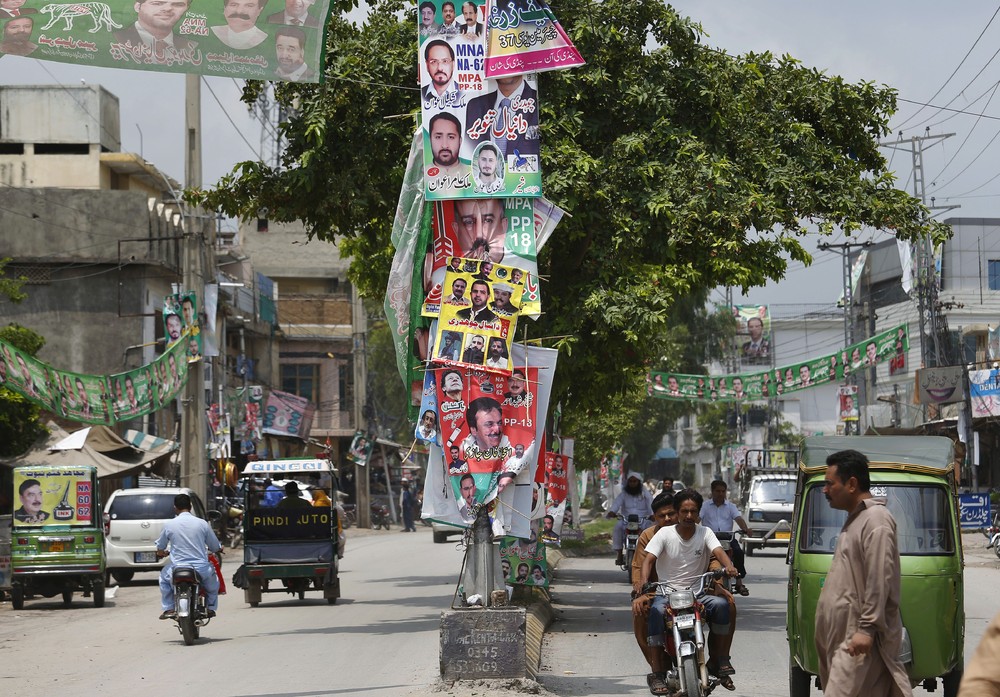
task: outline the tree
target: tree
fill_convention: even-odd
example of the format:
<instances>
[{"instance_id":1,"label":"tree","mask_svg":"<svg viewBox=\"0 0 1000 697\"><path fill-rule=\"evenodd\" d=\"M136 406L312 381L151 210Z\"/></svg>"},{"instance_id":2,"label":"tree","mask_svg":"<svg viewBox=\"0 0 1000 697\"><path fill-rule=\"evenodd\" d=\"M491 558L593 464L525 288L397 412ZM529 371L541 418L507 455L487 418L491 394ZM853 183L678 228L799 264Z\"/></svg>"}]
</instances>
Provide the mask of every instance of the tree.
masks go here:
<instances>
[{"instance_id":1,"label":"tree","mask_svg":"<svg viewBox=\"0 0 1000 697\"><path fill-rule=\"evenodd\" d=\"M563 0L557 7L560 20L587 61L586 67L540 75L542 159L545 196L570 211L539 258L545 316L527 324L532 337L563 336L552 402L563 400L567 422L580 427L626 402L640 399L643 375L670 333L671 319L686 298L721 284L750 288L783 277L788 260L811 261L798 239L808 232L856 231L865 226L891 230L901 239L948 235L948 227L930 220L920 201L897 188L877 145L895 108L895 90L870 83L851 84L787 57L767 53L732 56L702 45L700 27L659 0ZM212 191L188 193L190 200L244 219L265 208L270 219L301 220L318 239L340 238L342 256L352 258L351 278L367 297L383 294L392 252L389 235L409 142L418 116L415 20L399 0L375 0L363 27L335 17L329 21L325 86L282 84L277 99L298 111L282 128L289 141L281 169L250 161L241 164ZM262 85L249 83L244 96L253 100Z\"/></svg>"},{"instance_id":2,"label":"tree","mask_svg":"<svg viewBox=\"0 0 1000 697\"><path fill-rule=\"evenodd\" d=\"M39 422L40 408L22 395L0 386L0 456L5 457L17 456L25 452L45 431ZM44 338L31 330L13 323L0 329L0 341L5 342L30 355L34 355L44 346ZM24 278L13 279L6 277L4 269L10 259L0 259L0 307L5 302L20 303L26 296L21 290Z\"/></svg>"}]
</instances>

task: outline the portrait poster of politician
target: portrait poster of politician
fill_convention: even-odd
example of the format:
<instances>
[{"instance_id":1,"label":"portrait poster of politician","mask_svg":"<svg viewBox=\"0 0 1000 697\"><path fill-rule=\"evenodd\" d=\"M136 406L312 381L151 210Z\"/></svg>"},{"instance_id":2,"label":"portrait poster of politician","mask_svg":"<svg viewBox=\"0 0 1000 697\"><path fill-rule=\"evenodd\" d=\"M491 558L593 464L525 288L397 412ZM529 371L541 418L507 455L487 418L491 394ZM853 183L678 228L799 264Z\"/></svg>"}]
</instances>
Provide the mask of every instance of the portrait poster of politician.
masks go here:
<instances>
[{"instance_id":1,"label":"portrait poster of politician","mask_svg":"<svg viewBox=\"0 0 1000 697\"><path fill-rule=\"evenodd\" d=\"M17 496L13 518L13 527L92 524L95 516L94 506L96 499L90 470L79 467L59 467L37 468L23 467L15 470L13 480L14 490ZM54 547L62 542L52 541L47 551L60 551Z\"/></svg>"},{"instance_id":2,"label":"portrait poster of politician","mask_svg":"<svg viewBox=\"0 0 1000 697\"><path fill-rule=\"evenodd\" d=\"M537 80L534 75L514 75L488 81L485 76L486 40L484 27L485 5L482 1L464 4L438 0L423 0L418 9L420 99L424 145L424 179L427 200L490 196L505 197L541 197L541 179L539 156Z\"/></svg>"},{"instance_id":3,"label":"portrait poster of politician","mask_svg":"<svg viewBox=\"0 0 1000 697\"><path fill-rule=\"evenodd\" d=\"M545 0L487 0L487 52L486 75L492 78L528 73L565 69L585 65L584 60L549 7Z\"/></svg>"},{"instance_id":4,"label":"portrait poster of politician","mask_svg":"<svg viewBox=\"0 0 1000 697\"><path fill-rule=\"evenodd\" d=\"M463 270L457 273L450 266L445 275L445 285L451 292L443 299L440 309L431 361L438 364L459 366L509 374L511 369L511 346L516 328L524 283L513 281L511 267L496 266L486 261L479 262L462 259Z\"/></svg>"},{"instance_id":5,"label":"portrait poster of politician","mask_svg":"<svg viewBox=\"0 0 1000 697\"><path fill-rule=\"evenodd\" d=\"M37 7L21 6L18 15L3 22L3 53L46 60L134 70L211 75L234 78L315 83L322 79L325 48L324 31L330 12L330 0L219 0L200 3L156 1L104 0L97 2L39 2Z\"/></svg>"},{"instance_id":6,"label":"portrait poster of politician","mask_svg":"<svg viewBox=\"0 0 1000 697\"><path fill-rule=\"evenodd\" d=\"M516 283L523 282L526 290L530 286L536 290L530 299L521 303L521 315L536 315L542 313L537 290L537 254L535 244L535 231L536 217L533 211L534 200L525 198L505 199L488 199L468 199L438 202L435 206L432 220L433 245L429 260L425 264L424 285L427 293L422 312L426 316L436 316L443 296L451 293L450 286L447 293L442 285L447 266L458 272L468 265L454 259L487 261L513 268L510 278Z\"/></svg>"}]
</instances>

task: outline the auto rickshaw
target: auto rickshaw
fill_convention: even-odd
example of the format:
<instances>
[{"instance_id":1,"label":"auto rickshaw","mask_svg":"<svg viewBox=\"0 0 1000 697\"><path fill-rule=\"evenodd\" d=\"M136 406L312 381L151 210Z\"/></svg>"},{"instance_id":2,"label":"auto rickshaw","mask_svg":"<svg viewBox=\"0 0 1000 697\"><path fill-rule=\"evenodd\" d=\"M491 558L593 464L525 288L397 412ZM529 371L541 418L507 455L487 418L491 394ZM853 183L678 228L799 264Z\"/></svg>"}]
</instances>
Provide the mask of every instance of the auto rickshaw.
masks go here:
<instances>
[{"instance_id":1,"label":"auto rickshaw","mask_svg":"<svg viewBox=\"0 0 1000 697\"><path fill-rule=\"evenodd\" d=\"M814 641L816 607L847 512L830 508L823 493L827 456L846 449L861 451L870 461L871 495L884 498L896 522L901 565L901 589L900 612L905 631L901 654L913 687L919 685L932 692L941 679L944 697L956 696L964 667L964 593L962 543L958 512L956 473L951 439L933 436L836 436L806 438L802 447L788 560L790 566L787 596L787 633L790 655L790 697L807 697L820 665Z\"/></svg>"},{"instance_id":2,"label":"auto rickshaw","mask_svg":"<svg viewBox=\"0 0 1000 697\"><path fill-rule=\"evenodd\" d=\"M263 593L292 593L304 600L306 591L320 590L329 604L334 604L340 596L337 547L338 537L337 512L336 507L287 507L269 500L259 486L263 481L278 480L297 481L309 476L333 475L335 471L330 462L323 459L291 459L251 462L243 469L245 505L243 520L243 534L244 561L233 582L244 590L245 600L252 607L259 607ZM331 498L335 499L337 492L331 491Z\"/></svg>"}]
</instances>

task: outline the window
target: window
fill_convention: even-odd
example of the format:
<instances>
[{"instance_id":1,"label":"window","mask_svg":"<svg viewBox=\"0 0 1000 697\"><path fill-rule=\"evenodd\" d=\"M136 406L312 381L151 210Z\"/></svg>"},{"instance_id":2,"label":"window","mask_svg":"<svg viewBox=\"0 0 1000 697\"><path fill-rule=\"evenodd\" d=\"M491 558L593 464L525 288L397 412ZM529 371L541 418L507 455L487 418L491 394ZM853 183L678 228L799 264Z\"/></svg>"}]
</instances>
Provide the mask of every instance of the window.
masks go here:
<instances>
[{"instance_id":1,"label":"window","mask_svg":"<svg viewBox=\"0 0 1000 697\"><path fill-rule=\"evenodd\" d=\"M286 364L281 367L281 390L309 400L315 404L319 404L319 364Z\"/></svg>"},{"instance_id":2,"label":"window","mask_svg":"<svg viewBox=\"0 0 1000 697\"><path fill-rule=\"evenodd\" d=\"M871 495L886 498L888 508L896 522L899 551L902 556L941 555L953 553L954 547L947 491L942 487L930 485L886 485L873 482L871 486ZM800 551L831 553L847 515L845 511L832 509L823 497L823 485L812 486L807 495L799 546Z\"/></svg>"},{"instance_id":3,"label":"window","mask_svg":"<svg viewBox=\"0 0 1000 697\"><path fill-rule=\"evenodd\" d=\"M988 266L988 282L990 290L1000 290L1000 260L990 260L987 262Z\"/></svg>"}]
</instances>

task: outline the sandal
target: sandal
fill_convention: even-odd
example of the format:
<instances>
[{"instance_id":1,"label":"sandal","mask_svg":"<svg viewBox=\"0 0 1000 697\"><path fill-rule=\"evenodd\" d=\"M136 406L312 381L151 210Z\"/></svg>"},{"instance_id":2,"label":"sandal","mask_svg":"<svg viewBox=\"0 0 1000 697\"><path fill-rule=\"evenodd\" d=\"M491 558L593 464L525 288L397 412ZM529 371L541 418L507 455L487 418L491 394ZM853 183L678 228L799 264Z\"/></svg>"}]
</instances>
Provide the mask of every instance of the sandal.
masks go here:
<instances>
[{"instance_id":1,"label":"sandal","mask_svg":"<svg viewBox=\"0 0 1000 697\"><path fill-rule=\"evenodd\" d=\"M730 676L720 676L719 679L719 684L724 688L729 691L735 691L735 684Z\"/></svg>"},{"instance_id":2,"label":"sandal","mask_svg":"<svg viewBox=\"0 0 1000 697\"><path fill-rule=\"evenodd\" d=\"M713 672L720 678L726 678L736 673L735 669L731 664L728 657L725 659L721 660Z\"/></svg>"},{"instance_id":3,"label":"sandal","mask_svg":"<svg viewBox=\"0 0 1000 697\"><path fill-rule=\"evenodd\" d=\"M669 695L670 691L665 681L665 673L649 673L647 676L647 684L652 695Z\"/></svg>"},{"instance_id":4,"label":"sandal","mask_svg":"<svg viewBox=\"0 0 1000 697\"><path fill-rule=\"evenodd\" d=\"M744 585L740 585L735 591L741 596L749 596L750 593L748 588Z\"/></svg>"}]
</instances>

